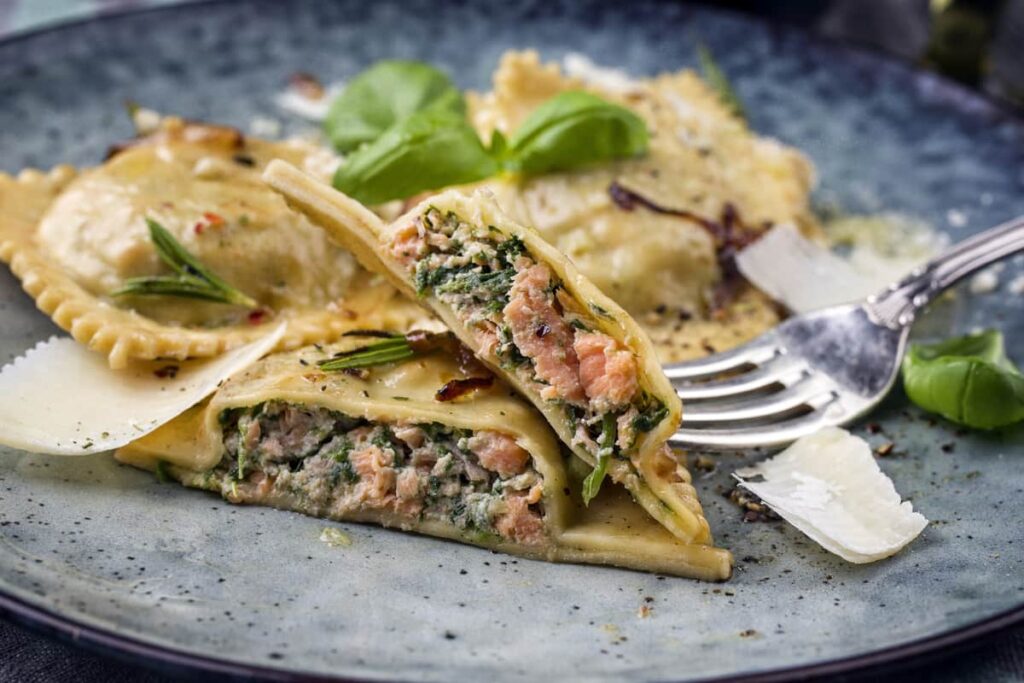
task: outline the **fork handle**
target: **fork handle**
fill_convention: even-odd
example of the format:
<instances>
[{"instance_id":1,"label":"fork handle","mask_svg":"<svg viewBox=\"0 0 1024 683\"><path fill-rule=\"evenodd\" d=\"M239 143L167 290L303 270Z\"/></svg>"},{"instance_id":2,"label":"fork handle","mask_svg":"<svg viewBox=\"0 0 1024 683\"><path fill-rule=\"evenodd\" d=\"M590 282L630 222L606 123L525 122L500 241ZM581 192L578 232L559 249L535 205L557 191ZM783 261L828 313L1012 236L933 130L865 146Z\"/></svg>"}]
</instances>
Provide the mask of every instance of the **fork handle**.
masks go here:
<instances>
[{"instance_id":1,"label":"fork handle","mask_svg":"<svg viewBox=\"0 0 1024 683\"><path fill-rule=\"evenodd\" d=\"M915 269L903 279L891 285L883 291L866 299L866 310L873 321L891 329L899 329L911 325L917 314L936 297L962 279L1002 259L1024 250L1024 215L989 230L977 234L955 245L934 259Z\"/></svg>"}]
</instances>

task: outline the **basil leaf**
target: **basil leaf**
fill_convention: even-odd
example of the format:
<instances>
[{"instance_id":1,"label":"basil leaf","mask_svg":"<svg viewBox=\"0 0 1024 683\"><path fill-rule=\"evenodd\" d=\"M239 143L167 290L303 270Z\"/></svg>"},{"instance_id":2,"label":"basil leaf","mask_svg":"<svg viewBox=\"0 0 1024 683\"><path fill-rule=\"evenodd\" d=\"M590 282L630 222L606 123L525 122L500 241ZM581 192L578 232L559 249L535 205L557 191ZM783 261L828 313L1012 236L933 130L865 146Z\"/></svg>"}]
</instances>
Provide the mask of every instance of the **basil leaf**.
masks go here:
<instances>
[{"instance_id":1,"label":"basil leaf","mask_svg":"<svg viewBox=\"0 0 1024 683\"><path fill-rule=\"evenodd\" d=\"M569 170L621 158L638 156L646 152L648 140L647 126L642 119L626 108L612 104L594 95L579 91L568 91L560 94L540 105L523 123L508 142L502 156L506 169L529 175Z\"/></svg>"},{"instance_id":2,"label":"basil leaf","mask_svg":"<svg viewBox=\"0 0 1024 683\"><path fill-rule=\"evenodd\" d=\"M497 173L499 165L484 148L477 134L461 114L428 109L415 114L387 130L383 135L350 155L334 175L333 186L364 204L372 205L395 199L403 199L424 191L481 180Z\"/></svg>"},{"instance_id":3,"label":"basil leaf","mask_svg":"<svg viewBox=\"0 0 1024 683\"><path fill-rule=\"evenodd\" d=\"M981 333L947 340L933 345L912 344L902 364L902 374L906 393L913 402L927 411L937 413L953 422L980 429L990 429L1005 426L1024 419L1024 378L1014 364L1006 357L1002 334L994 329Z\"/></svg>"},{"instance_id":4,"label":"basil leaf","mask_svg":"<svg viewBox=\"0 0 1024 683\"><path fill-rule=\"evenodd\" d=\"M325 131L333 144L340 152L347 153L377 138L390 127L417 112L430 109L464 115L465 103L461 93L444 73L426 64L409 61L383 61L377 63L352 80L341 94L332 102L324 123Z\"/></svg>"},{"instance_id":5,"label":"basil leaf","mask_svg":"<svg viewBox=\"0 0 1024 683\"><path fill-rule=\"evenodd\" d=\"M746 121L746 114L744 106L725 75L717 63L709 49L704 44L698 44L697 49L702 74L710 87L715 91L722 104L733 114L741 120Z\"/></svg>"}]
</instances>

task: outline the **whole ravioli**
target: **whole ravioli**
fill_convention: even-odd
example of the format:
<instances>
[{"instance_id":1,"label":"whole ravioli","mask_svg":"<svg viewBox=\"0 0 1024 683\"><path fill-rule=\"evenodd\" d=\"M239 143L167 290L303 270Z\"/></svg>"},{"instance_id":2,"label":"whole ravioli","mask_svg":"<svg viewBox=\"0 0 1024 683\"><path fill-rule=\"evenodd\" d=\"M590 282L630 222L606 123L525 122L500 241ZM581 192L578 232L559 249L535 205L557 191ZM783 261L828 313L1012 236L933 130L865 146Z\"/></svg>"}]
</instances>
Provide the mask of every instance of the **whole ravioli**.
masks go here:
<instances>
[{"instance_id":1,"label":"whole ravioli","mask_svg":"<svg viewBox=\"0 0 1024 683\"><path fill-rule=\"evenodd\" d=\"M123 367L129 359L208 357L260 337L283 321L288 324L281 349L333 339L356 323L403 326L403 303L388 306L396 291L358 266L351 255L336 245L259 180L260 171L269 160L281 157L315 172L329 161L322 150L301 142L271 142L245 137L233 128L192 123L169 116L149 135L115 150L103 165L80 172L64 166L47 175L35 172L0 178L0 258L8 262L38 306L84 345L108 355L111 367ZM156 220L211 271L258 302L256 309L170 296L109 296L129 278L170 274L151 243L146 219Z\"/></svg>"},{"instance_id":2,"label":"whole ravioli","mask_svg":"<svg viewBox=\"0 0 1024 683\"><path fill-rule=\"evenodd\" d=\"M486 183L506 211L519 221L531 225L574 262L589 279L636 318L649 333L663 363L685 359L734 346L778 324L779 316L773 301L738 278L730 256L774 224L793 223L810 235L819 232L807 198L815 177L810 162L796 150L752 133L695 73L686 71L624 82L621 76L607 79L594 67L580 78L564 74L558 65L542 63L535 51L506 53L494 75L492 92L469 96L472 123L486 140L495 129L509 136L538 105L563 91L585 89L632 110L646 122L650 135L649 152L640 158L577 171Z\"/></svg>"}]
</instances>

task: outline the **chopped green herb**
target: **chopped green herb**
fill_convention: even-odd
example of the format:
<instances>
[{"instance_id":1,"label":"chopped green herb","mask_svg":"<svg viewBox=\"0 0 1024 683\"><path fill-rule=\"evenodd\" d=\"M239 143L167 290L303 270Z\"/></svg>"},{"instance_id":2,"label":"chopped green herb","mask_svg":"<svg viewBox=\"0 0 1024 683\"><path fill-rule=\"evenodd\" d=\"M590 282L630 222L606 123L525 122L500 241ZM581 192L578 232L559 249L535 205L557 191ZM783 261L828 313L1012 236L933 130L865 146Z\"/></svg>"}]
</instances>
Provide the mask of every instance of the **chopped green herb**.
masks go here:
<instances>
[{"instance_id":1,"label":"chopped green herb","mask_svg":"<svg viewBox=\"0 0 1024 683\"><path fill-rule=\"evenodd\" d=\"M389 449L396 450L395 446L397 438L391 428L386 425L382 424L377 427L371 439L371 443L376 446L382 449Z\"/></svg>"},{"instance_id":2,"label":"chopped green herb","mask_svg":"<svg viewBox=\"0 0 1024 683\"><path fill-rule=\"evenodd\" d=\"M458 266L444 266L435 268L430 266L426 261L420 261L416 267L414 278L418 296L424 296L432 290L440 287L461 274L475 271L477 266L469 264Z\"/></svg>"},{"instance_id":3,"label":"chopped green herb","mask_svg":"<svg viewBox=\"0 0 1024 683\"><path fill-rule=\"evenodd\" d=\"M245 469L248 453L245 445L246 435L246 430L243 426L242 419L238 421L238 446L236 462L237 463L236 476L236 480L241 480L245 478Z\"/></svg>"},{"instance_id":4,"label":"chopped green herb","mask_svg":"<svg viewBox=\"0 0 1024 683\"><path fill-rule=\"evenodd\" d=\"M526 246L520 237L514 235L503 241L498 243L497 248L498 257L505 266L512 266L516 258L522 255L526 252Z\"/></svg>"},{"instance_id":5,"label":"chopped green herb","mask_svg":"<svg viewBox=\"0 0 1024 683\"><path fill-rule=\"evenodd\" d=\"M496 353L501 359L504 364L513 367L517 367L531 363L531 359L523 354L514 342L511 329L508 325L500 325L496 331L499 343Z\"/></svg>"},{"instance_id":6,"label":"chopped green herb","mask_svg":"<svg viewBox=\"0 0 1024 683\"><path fill-rule=\"evenodd\" d=\"M251 308L258 307L258 302L228 284L203 265L176 240L165 228L155 221L147 217L146 221L154 247L161 260L177 274L172 276L151 276L130 278L119 288L110 293L111 297L128 296L173 296L206 300Z\"/></svg>"},{"instance_id":7,"label":"chopped green herb","mask_svg":"<svg viewBox=\"0 0 1024 683\"><path fill-rule=\"evenodd\" d=\"M719 99L726 108L738 118L745 121L746 117L745 109L741 101L731 85L728 79L717 63L709 49L704 44L698 44L697 51L702 73L709 84L716 93Z\"/></svg>"},{"instance_id":8,"label":"chopped green herb","mask_svg":"<svg viewBox=\"0 0 1024 683\"><path fill-rule=\"evenodd\" d=\"M598 439L598 450L596 455L597 461L594 468L583 482L582 497L586 506L597 495L605 478L610 460L615 454L617 432L616 419L613 414L607 413L602 419L602 432Z\"/></svg>"},{"instance_id":9,"label":"chopped green herb","mask_svg":"<svg viewBox=\"0 0 1024 683\"><path fill-rule=\"evenodd\" d=\"M166 461L158 460L155 469L155 475L160 483L167 483L173 481L173 478L170 474L168 469L169 465Z\"/></svg>"},{"instance_id":10,"label":"chopped green herb","mask_svg":"<svg viewBox=\"0 0 1024 683\"><path fill-rule=\"evenodd\" d=\"M512 268L482 274L479 270L465 270L453 273L444 284L433 287L437 293L472 293L482 295L484 299L491 301L497 296L507 295L511 287L515 272Z\"/></svg>"},{"instance_id":11,"label":"chopped green herb","mask_svg":"<svg viewBox=\"0 0 1024 683\"><path fill-rule=\"evenodd\" d=\"M651 404L643 408L633 420L632 425L635 430L641 432L649 432L664 420L668 413L668 408L661 401L651 398L650 400Z\"/></svg>"}]
</instances>

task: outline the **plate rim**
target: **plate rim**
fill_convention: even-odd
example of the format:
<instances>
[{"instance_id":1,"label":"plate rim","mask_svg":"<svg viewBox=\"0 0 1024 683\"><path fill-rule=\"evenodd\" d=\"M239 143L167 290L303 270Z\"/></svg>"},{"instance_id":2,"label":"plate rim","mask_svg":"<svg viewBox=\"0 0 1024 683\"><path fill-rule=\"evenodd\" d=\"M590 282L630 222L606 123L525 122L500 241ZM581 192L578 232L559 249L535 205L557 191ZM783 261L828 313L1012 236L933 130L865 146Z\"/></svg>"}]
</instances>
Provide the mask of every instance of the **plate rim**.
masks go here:
<instances>
[{"instance_id":1,"label":"plate rim","mask_svg":"<svg viewBox=\"0 0 1024 683\"><path fill-rule=\"evenodd\" d=\"M149 642L97 626L90 625L12 595L0 589L0 619L27 627L33 631L102 655L109 656L157 671L170 671L194 676L200 674L292 683L369 683L371 679L287 669L259 664L241 663L188 651L183 648ZM929 661L936 661L984 644L984 638L1024 624L1024 606L1017 606L961 627L899 644L841 658L762 671L683 680L689 683L781 683L797 679L810 680L845 674L889 673ZM399 677L379 680L402 681ZM933 656L941 650L941 657Z\"/></svg>"},{"instance_id":2,"label":"plate rim","mask_svg":"<svg viewBox=\"0 0 1024 683\"><path fill-rule=\"evenodd\" d=\"M370 679L236 662L124 635L110 629L88 624L20 597L0 586L0 619L73 646L153 670L195 676L200 674L296 683L370 683ZM798 678L808 680L838 675L890 672L941 659L984 644L984 638L1024 624L1024 600L1017 606L942 632L853 655L768 670L683 680L693 683L780 683ZM969 102L1024 129L1024 115L1002 99L985 92L973 90L941 74L923 69L908 58L884 52L872 44L846 38L829 38L787 22L713 4L710 0L684 0L683 7L762 24L778 34L795 36L809 44L833 50L840 49L928 81L956 100ZM75 31L91 25L142 15L179 12L186 9L236 4L239 0L184 0L172 3L140 7L119 7L58 21L0 36L0 48L67 30ZM240 0L247 3L266 0Z\"/></svg>"}]
</instances>

